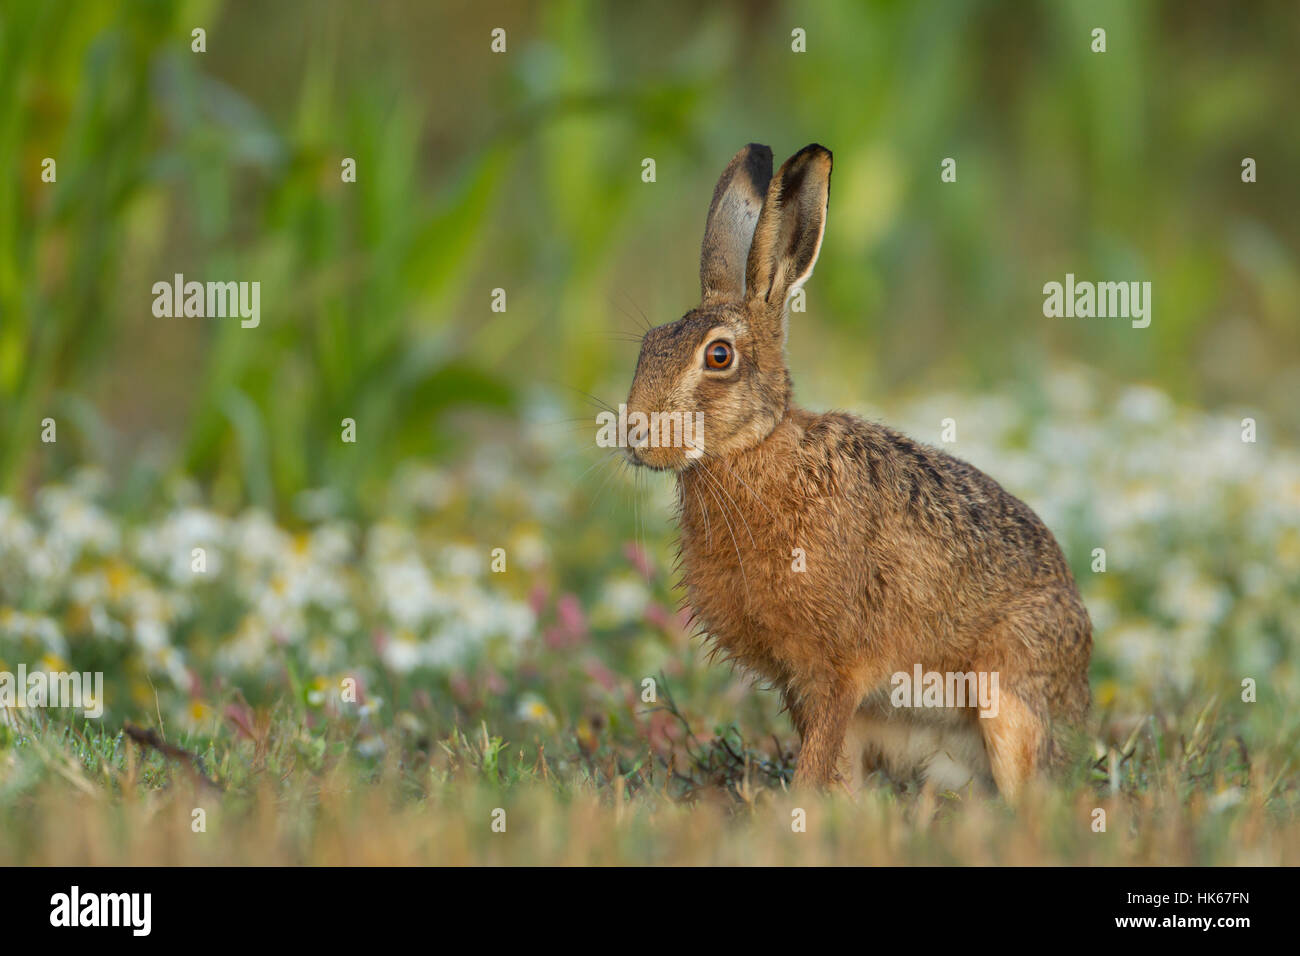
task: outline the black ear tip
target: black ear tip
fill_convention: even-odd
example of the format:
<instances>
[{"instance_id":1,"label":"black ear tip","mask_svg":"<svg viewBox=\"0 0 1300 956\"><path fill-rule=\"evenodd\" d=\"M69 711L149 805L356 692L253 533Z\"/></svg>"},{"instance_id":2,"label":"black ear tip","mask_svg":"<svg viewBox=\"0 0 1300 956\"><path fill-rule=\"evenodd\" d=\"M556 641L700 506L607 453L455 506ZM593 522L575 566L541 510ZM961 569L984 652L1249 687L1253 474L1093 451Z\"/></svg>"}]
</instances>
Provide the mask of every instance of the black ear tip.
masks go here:
<instances>
[{"instance_id":1,"label":"black ear tip","mask_svg":"<svg viewBox=\"0 0 1300 956\"><path fill-rule=\"evenodd\" d=\"M782 195L799 188L810 174L818 175L814 170L824 166L823 174L828 184L833 164L831 151L816 143L806 146L788 159L778 175L782 183L781 188Z\"/></svg>"},{"instance_id":2,"label":"black ear tip","mask_svg":"<svg viewBox=\"0 0 1300 956\"><path fill-rule=\"evenodd\" d=\"M770 147L756 143L749 143L744 149L746 167L755 174L755 179L762 179L762 186L766 186L766 181L771 178L773 165L773 154Z\"/></svg>"},{"instance_id":3,"label":"black ear tip","mask_svg":"<svg viewBox=\"0 0 1300 956\"><path fill-rule=\"evenodd\" d=\"M800 150L798 156L810 159L816 156L824 156L828 162L833 161L833 155L830 150L818 143L811 143Z\"/></svg>"},{"instance_id":4,"label":"black ear tip","mask_svg":"<svg viewBox=\"0 0 1300 956\"><path fill-rule=\"evenodd\" d=\"M770 147L756 143L751 143L743 147L737 157L744 174L749 181L754 192L761 197L765 192L773 173L773 155Z\"/></svg>"}]
</instances>

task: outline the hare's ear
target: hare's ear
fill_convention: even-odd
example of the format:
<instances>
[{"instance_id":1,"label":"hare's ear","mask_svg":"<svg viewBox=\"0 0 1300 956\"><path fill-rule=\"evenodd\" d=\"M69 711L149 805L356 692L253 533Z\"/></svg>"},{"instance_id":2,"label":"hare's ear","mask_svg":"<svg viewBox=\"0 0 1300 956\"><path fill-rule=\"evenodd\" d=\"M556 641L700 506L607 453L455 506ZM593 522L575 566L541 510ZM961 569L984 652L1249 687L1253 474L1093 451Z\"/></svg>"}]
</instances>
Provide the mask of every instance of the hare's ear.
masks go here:
<instances>
[{"instance_id":1,"label":"hare's ear","mask_svg":"<svg viewBox=\"0 0 1300 956\"><path fill-rule=\"evenodd\" d=\"M816 263L824 234L832 160L832 152L817 144L810 144L786 161L771 181L749 253L746 272L746 301L784 311L785 298L809 278Z\"/></svg>"},{"instance_id":2,"label":"hare's ear","mask_svg":"<svg viewBox=\"0 0 1300 956\"><path fill-rule=\"evenodd\" d=\"M702 299L705 303L721 301L740 301L743 297L747 255L772 174L773 158L769 147L751 143L743 148L733 157L717 183L710 207L702 246L700 271Z\"/></svg>"}]
</instances>

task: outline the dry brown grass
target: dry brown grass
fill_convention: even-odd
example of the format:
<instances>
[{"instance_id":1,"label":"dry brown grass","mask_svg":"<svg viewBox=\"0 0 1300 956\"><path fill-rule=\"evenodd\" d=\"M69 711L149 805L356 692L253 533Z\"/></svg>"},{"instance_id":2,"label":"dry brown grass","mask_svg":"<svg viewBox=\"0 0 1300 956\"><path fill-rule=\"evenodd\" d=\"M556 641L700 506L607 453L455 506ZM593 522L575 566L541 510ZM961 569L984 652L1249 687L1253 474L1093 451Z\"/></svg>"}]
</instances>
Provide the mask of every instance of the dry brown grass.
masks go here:
<instances>
[{"instance_id":1,"label":"dry brown grass","mask_svg":"<svg viewBox=\"0 0 1300 956\"><path fill-rule=\"evenodd\" d=\"M1203 761L1207 753L1235 754L1235 741L1204 742L1178 759L1158 759L1134 743L1127 759L1117 746L1101 763L1114 759L1123 770L1117 790L1097 772L1092 779L1040 784L1026 793L1018 810L986 797L905 791L881 781L859 796L795 794L753 768L682 791L683 772L654 772L604 781L555 759L536 775L514 769L483 770L489 738L462 737L419 766L394 752L378 764L362 765L350 758L311 763L289 755L296 745L288 723L270 728L281 736L267 744L232 742L217 761L210 750L204 766L227 768L215 788L185 762L107 735L95 740L46 732L13 738L0 753L0 779L8 795L0 806L0 864L121 865L539 865L677 864L681 865L1146 864L1294 865L1300 861L1300 823L1288 808L1289 764L1261 755L1246 767ZM193 810L206 812L206 832L193 832ZM111 743L114 759L93 759L94 747ZM794 832L792 813L806 810L806 832ZM1106 811L1106 832L1093 832L1095 810ZM493 812L505 810L505 832L493 831Z\"/></svg>"}]
</instances>

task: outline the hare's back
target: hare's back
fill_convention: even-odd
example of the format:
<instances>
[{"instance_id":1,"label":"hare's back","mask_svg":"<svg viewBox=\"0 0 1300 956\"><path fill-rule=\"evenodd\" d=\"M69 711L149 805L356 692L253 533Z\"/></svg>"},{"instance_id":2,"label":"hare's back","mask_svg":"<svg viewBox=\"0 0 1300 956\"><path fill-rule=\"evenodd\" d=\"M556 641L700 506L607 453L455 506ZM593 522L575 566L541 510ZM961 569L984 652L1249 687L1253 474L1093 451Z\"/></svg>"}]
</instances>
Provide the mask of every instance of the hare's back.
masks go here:
<instances>
[{"instance_id":1,"label":"hare's back","mask_svg":"<svg viewBox=\"0 0 1300 956\"><path fill-rule=\"evenodd\" d=\"M839 412L810 417L805 426L804 448L807 465L818 479L834 485L839 494L855 502L867 530L878 535L893 531L935 542L953 563L959 562L967 569L1046 581L1073 580L1056 539L1030 507L980 469L941 450L916 441L892 428Z\"/></svg>"}]
</instances>

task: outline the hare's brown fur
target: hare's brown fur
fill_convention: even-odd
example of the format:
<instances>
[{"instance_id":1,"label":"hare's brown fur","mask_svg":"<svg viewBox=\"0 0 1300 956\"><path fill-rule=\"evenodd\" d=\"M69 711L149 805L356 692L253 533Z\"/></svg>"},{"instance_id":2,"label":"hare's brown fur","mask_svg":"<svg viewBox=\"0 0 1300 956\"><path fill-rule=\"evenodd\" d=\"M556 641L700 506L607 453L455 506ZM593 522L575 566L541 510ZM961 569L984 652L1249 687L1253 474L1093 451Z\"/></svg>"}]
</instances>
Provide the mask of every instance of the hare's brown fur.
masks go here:
<instances>
[{"instance_id":1,"label":"hare's brown fur","mask_svg":"<svg viewBox=\"0 0 1300 956\"><path fill-rule=\"evenodd\" d=\"M752 144L736 155L716 190L702 253L703 304L684 318L646 334L628 410L702 412L706 431L685 449L633 447L635 462L678 472L682 556L687 602L718 650L780 689L803 744L795 778L823 785L840 776L854 783L869 768L920 775L943 787L990 777L1006 796L1014 796L1038 767L1058 755L1058 728L1081 721L1089 707L1090 622L1060 547L1032 510L976 468L883 426L840 413L815 414L793 406L784 353L787 296L811 274L823 235L831 163L829 151L812 145L790 159L772 179L770 151ZM927 673L997 673L1000 693L996 717L981 717L974 708L901 709L890 705L890 676L919 666ZM731 368L715 371L701 358L720 339L735 353ZM747 249L743 275L737 259Z\"/></svg>"}]
</instances>

